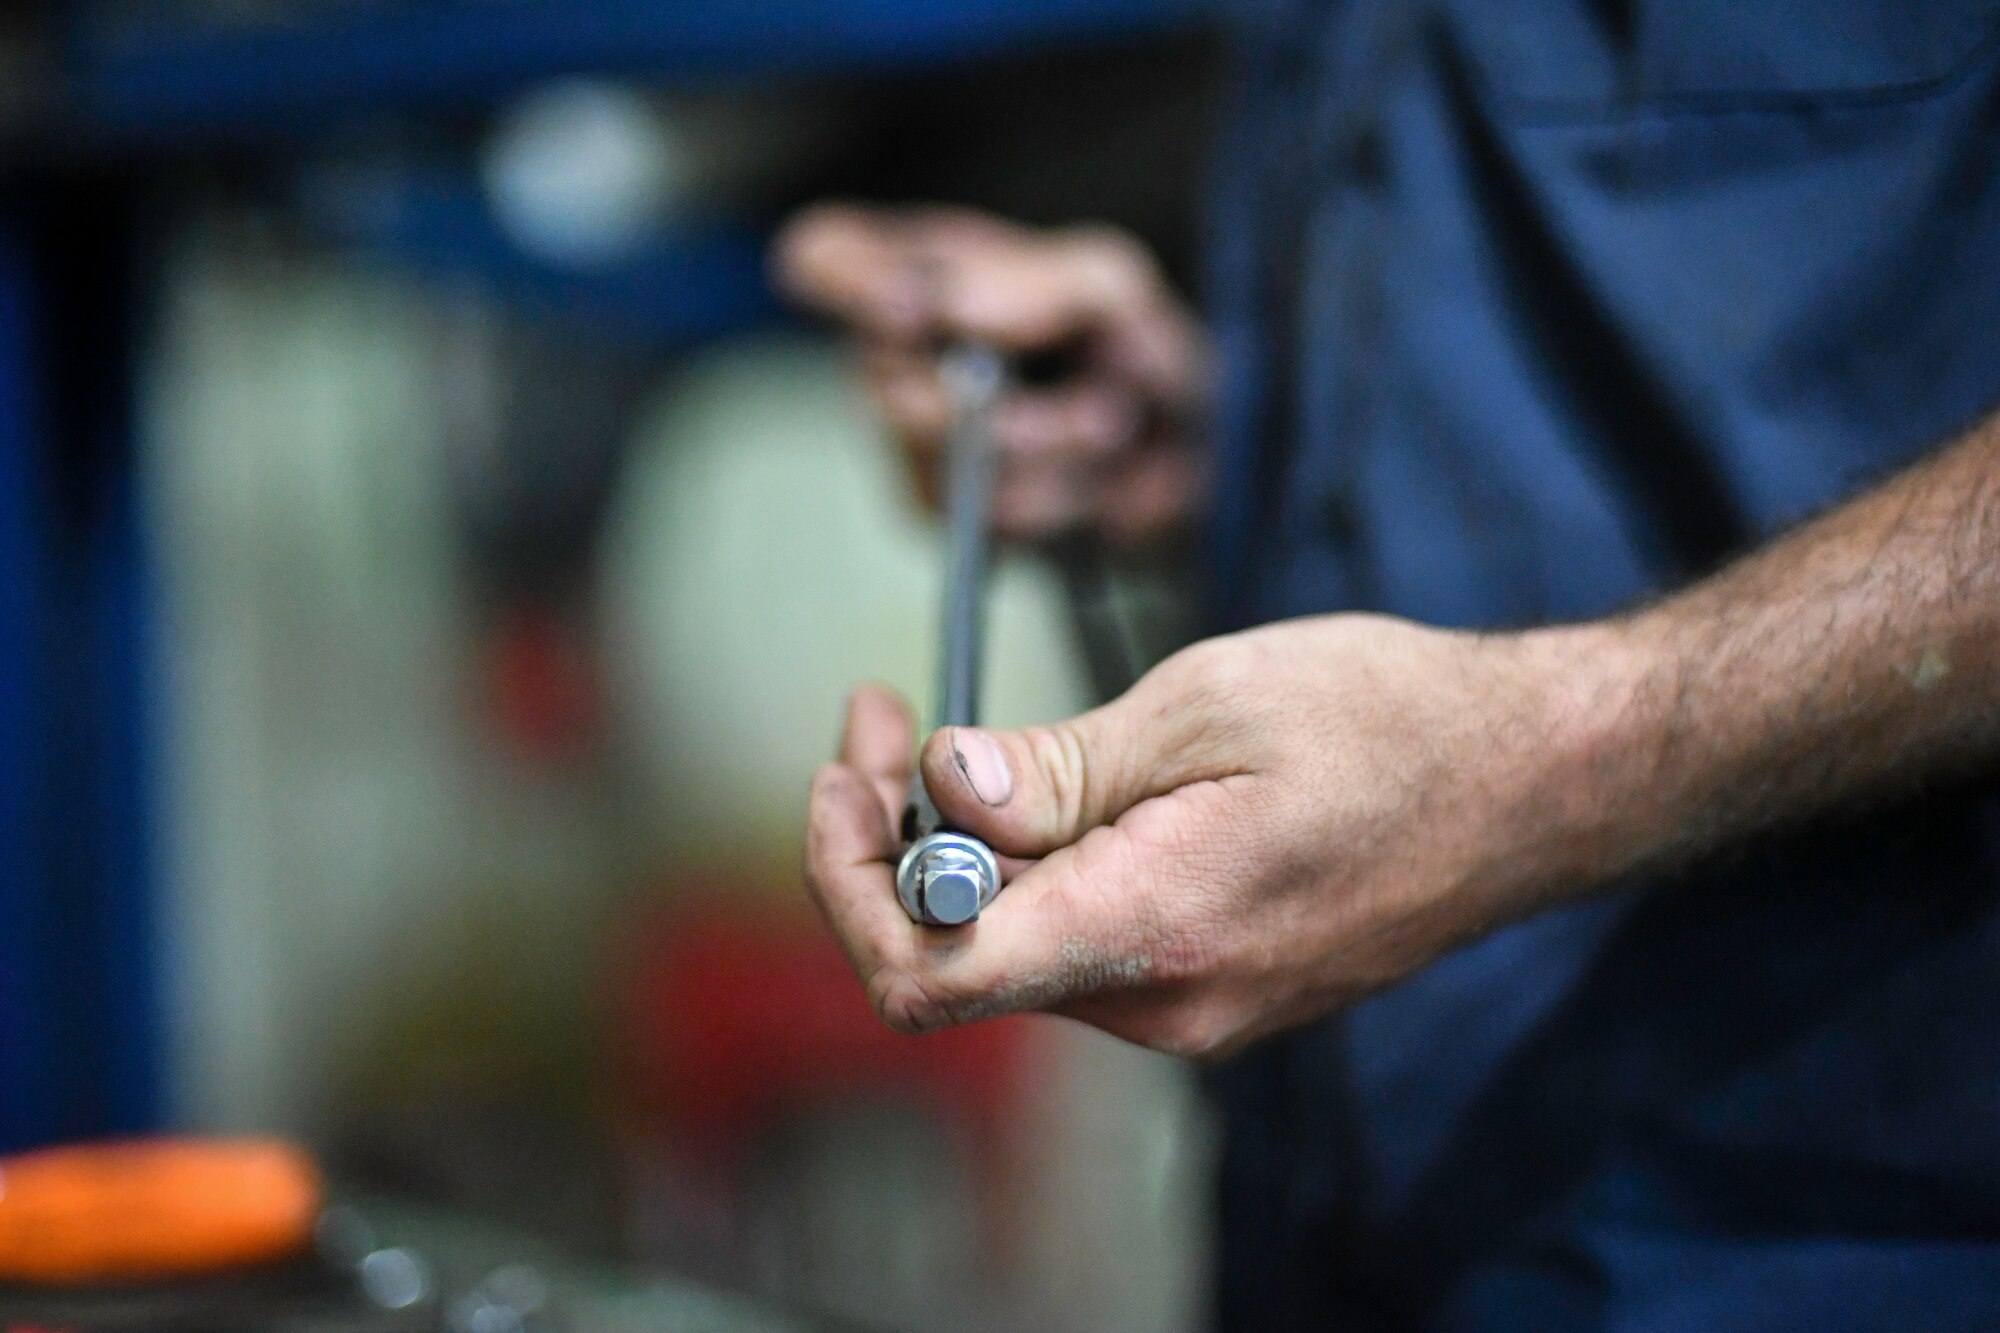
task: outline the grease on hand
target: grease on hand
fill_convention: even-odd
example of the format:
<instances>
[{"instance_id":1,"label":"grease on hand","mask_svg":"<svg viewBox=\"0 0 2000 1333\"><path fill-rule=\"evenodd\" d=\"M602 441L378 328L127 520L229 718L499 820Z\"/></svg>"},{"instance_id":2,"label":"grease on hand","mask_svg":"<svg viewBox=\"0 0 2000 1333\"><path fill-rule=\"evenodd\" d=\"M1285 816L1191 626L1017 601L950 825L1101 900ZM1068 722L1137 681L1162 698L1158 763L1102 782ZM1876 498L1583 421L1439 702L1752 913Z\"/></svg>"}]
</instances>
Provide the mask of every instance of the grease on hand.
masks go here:
<instances>
[{"instance_id":1,"label":"grease on hand","mask_svg":"<svg viewBox=\"0 0 2000 1333\"><path fill-rule=\"evenodd\" d=\"M1047 970L1001 982L982 995L955 1007L956 1022L971 1022L1007 1014L1046 1009L1070 1000L1141 985L1152 975L1152 960L1144 954L1114 954L1084 940L1070 937L1062 942L1056 964Z\"/></svg>"}]
</instances>

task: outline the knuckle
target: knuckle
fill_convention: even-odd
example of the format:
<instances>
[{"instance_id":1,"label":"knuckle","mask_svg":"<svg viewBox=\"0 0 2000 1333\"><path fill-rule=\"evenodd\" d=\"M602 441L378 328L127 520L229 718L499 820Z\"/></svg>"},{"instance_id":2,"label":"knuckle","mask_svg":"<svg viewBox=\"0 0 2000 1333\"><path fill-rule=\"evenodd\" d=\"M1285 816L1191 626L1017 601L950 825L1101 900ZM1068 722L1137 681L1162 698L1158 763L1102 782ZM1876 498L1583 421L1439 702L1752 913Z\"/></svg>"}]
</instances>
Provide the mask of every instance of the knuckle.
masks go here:
<instances>
[{"instance_id":1,"label":"knuckle","mask_svg":"<svg viewBox=\"0 0 2000 1333\"><path fill-rule=\"evenodd\" d=\"M1270 691L1275 672L1280 669L1263 646L1244 636L1228 636L1195 643L1166 661L1159 670L1160 680L1174 690L1178 707L1192 711L1202 721L1257 716Z\"/></svg>"},{"instance_id":2,"label":"knuckle","mask_svg":"<svg viewBox=\"0 0 2000 1333\"><path fill-rule=\"evenodd\" d=\"M1057 724L1029 728L1023 735L1035 768L1041 774L1049 790L1055 827L1071 829L1082 827L1090 808L1090 782L1089 764L1082 739L1072 726Z\"/></svg>"},{"instance_id":3,"label":"knuckle","mask_svg":"<svg viewBox=\"0 0 2000 1333\"><path fill-rule=\"evenodd\" d=\"M809 789L807 815L807 832L809 840L822 837L830 830L830 822L836 818L841 798L845 795L854 776L849 769L839 763L828 763L820 767L815 773Z\"/></svg>"},{"instance_id":4,"label":"knuckle","mask_svg":"<svg viewBox=\"0 0 2000 1333\"><path fill-rule=\"evenodd\" d=\"M812 295L819 281L821 256L819 250L828 236L835 233L841 224L831 205L822 203L809 206L794 214L780 229L771 250L773 272L796 296Z\"/></svg>"},{"instance_id":5,"label":"knuckle","mask_svg":"<svg viewBox=\"0 0 2000 1333\"><path fill-rule=\"evenodd\" d=\"M1108 224L1085 224L1069 229L1064 236L1065 251L1078 279L1099 294L1098 299L1109 307L1129 307L1149 305L1157 295L1161 284L1158 267L1149 248L1128 231Z\"/></svg>"},{"instance_id":6,"label":"knuckle","mask_svg":"<svg viewBox=\"0 0 2000 1333\"><path fill-rule=\"evenodd\" d=\"M1131 231L1111 223L1087 222L1066 229L1063 235L1072 255L1105 273L1129 281L1149 279L1156 270L1152 250Z\"/></svg>"},{"instance_id":7,"label":"knuckle","mask_svg":"<svg viewBox=\"0 0 2000 1333\"><path fill-rule=\"evenodd\" d=\"M1227 1053L1231 1047L1235 1027L1208 1006L1197 1005L1171 1014L1149 1037L1145 1044L1158 1051L1182 1059L1203 1063L1212 1061Z\"/></svg>"},{"instance_id":8,"label":"knuckle","mask_svg":"<svg viewBox=\"0 0 2000 1333\"><path fill-rule=\"evenodd\" d=\"M1074 476L1076 470L1132 444L1139 435L1143 410L1135 393L1116 386L1084 385L1064 392L1021 401L1009 438L1022 453L1032 448L1054 466L1059 466Z\"/></svg>"},{"instance_id":9,"label":"knuckle","mask_svg":"<svg viewBox=\"0 0 2000 1333\"><path fill-rule=\"evenodd\" d=\"M852 225L857 220L853 206L832 200L820 200L805 205L794 212L784 225L780 234L781 243L813 238L828 231Z\"/></svg>"},{"instance_id":10,"label":"knuckle","mask_svg":"<svg viewBox=\"0 0 2000 1333\"><path fill-rule=\"evenodd\" d=\"M1222 678L1234 671L1234 655L1229 651L1227 638L1210 638L1200 640L1181 649L1165 659L1150 673L1153 679L1188 688L1200 686Z\"/></svg>"},{"instance_id":11,"label":"knuckle","mask_svg":"<svg viewBox=\"0 0 2000 1333\"><path fill-rule=\"evenodd\" d=\"M932 987L914 971L904 966L885 965L874 972L867 980L867 991L871 1005L882 1021L893 1030L908 1035L918 1035L954 1025L959 1020L954 1008L937 995Z\"/></svg>"},{"instance_id":12,"label":"knuckle","mask_svg":"<svg viewBox=\"0 0 2000 1333\"><path fill-rule=\"evenodd\" d=\"M1200 980L1208 976L1213 967L1216 952L1203 931L1173 927L1152 930L1147 949L1149 973L1160 982L1168 984Z\"/></svg>"}]
</instances>

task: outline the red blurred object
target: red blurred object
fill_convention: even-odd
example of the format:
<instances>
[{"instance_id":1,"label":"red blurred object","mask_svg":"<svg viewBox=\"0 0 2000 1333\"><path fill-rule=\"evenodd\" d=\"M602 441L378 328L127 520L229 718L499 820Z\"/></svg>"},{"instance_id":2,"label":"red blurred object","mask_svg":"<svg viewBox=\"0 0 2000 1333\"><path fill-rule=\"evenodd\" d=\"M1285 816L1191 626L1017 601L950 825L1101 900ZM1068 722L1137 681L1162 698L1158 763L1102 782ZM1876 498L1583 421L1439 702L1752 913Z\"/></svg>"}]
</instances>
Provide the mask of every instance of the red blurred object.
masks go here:
<instances>
[{"instance_id":1,"label":"red blurred object","mask_svg":"<svg viewBox=\"0 0 2000 1333\"><path fill-rule=\"evenodd\" d=\"M636 986L640 1094L687 1144L728 1159L742 1151L755 1128L805 1102L901 1096L931 1107L974 1132L990 1152L1015 1108L1031 1031L1021 1020L997 1020L910 1038L883 1026L837 946L817 922L789 920L781 914L708 907L672 916L653 937L644 954Z\"/></svg>"},{"instance_id":2,"label":"red blurred object","mask_svg":"<svg viewBox=\"0 0 2000 1333\"><path fill-rule=\"evenodd\" d=\"M529 759L549 764L576 760L593 749L601 729L603 695L596 656L581 626L551 607L532 603L507 610L491 629L487 649L487 691L493 724L513 748Z\"/></svg>"},{"instance_id":3,"label":"red blurred object","mask_svg":"<svg viewBox=\"0 0 2000 1333\"><path fill-rule=\"evenodd\" d=\"M817 1108L901 1101L935 1115L962 1146L977 1177L989 1226L999 1233L1034 1064L1036 1029L1030 1020L1001 1019L914 1037L895 1033L882 1023L831 936L819 921L772 910L765 896L746 893L735 907L713 903L675 913L644 936L633 990L634 1080L639 1108L680 1158L699 1162L724 1179L739 1175L764 1134L787 1120Z\"/></svg>"}]
</instances>

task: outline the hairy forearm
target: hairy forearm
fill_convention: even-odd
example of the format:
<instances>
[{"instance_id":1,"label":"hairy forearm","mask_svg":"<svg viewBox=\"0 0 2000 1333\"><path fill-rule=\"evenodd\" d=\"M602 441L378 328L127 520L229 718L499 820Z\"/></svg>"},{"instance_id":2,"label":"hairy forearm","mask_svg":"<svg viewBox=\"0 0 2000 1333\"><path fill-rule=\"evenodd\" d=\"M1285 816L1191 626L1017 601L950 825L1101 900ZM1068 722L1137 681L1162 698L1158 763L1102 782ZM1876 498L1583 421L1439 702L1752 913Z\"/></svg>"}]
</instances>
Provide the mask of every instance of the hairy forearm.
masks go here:
<instances>
[{"instance_id":1,"label":"hairy forearm","mask_svg":"<svg viewBox=\"0 0 2000 1333\"><path fill-rule=\"evenodd\" d=\"M1685 855L1740 835L2000 755L2000 418L1941 453L1682 593L1626 617L1569 631L1564 646L1580 670L1572 714L1583 719L1565 798L1581 829L1573 873L1588 878Z\"/></svg>"}]
</instances>

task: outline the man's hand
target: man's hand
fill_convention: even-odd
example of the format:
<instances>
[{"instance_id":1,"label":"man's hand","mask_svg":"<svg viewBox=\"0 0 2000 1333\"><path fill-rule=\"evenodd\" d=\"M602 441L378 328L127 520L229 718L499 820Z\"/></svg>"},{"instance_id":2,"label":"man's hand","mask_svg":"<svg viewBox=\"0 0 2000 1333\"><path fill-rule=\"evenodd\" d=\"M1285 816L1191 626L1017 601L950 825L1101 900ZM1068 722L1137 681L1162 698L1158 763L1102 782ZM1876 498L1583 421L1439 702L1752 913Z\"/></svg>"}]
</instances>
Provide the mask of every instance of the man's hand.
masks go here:
<instances>
[{"instance_id":1,"label":"man's hand","mask_svg":"<svg viewBox=\"0 0 2000 1333\"><path fill-rule=\"evenodd\" d=\"M995 425L1003 463L994 505L996 529L1007 537L1035 540L1089 528L1126 547L1150 544L1184 524L1196 498L1201 467L1196 448L1208 394L1206 356L1199 330L1141 245L1123 233L1096 226L1037 232L969 211L948 209L879 210L824 204L801 214L786 227L773 250L778 283L798 300L843 319L859 336L868 384L883 414L904 443L921 494L936 501L939 448L951 411L937 372L937 353L946 342L972 338L1056 367L1053 375L1016 389L1000 407Z\"/></svg>"},{"instance_id":2,"label":"man's hand","mask_svg":"<svg viewBox=\"0 0 2000 1333\"><path fill-rule=\"evenodd\" d=\"M898 905L891 879L914 739L906 713L891 694L866 688L853 698L840 762L821 770L813 794L807 866L814 893L887 1022L911 1032L1022 1009L1052 1009L1157 1049L1204 1056L1325 1011L1393 981L1482 929L1529 910L1588 866L1595 852L1578 818L1590 803L1565 782L1584 771L1600 717L1617 712L1615 647L1584 630L1487 637L1433 630L1386 618L1338 616L1292 622L1199 644L1165 662L1114 703L1061 725L1008 733L953 727L933 735L920 756L926 783L946 820L1012 858L1010 886L974 926L949 931L912 924ZM1566 663L1598 653L1591 690Z\"/></svg>"},{"instance_id":3,"label":"man's hand","mask_svg":"<svg viewBox=\"0 0 2000 1333\"><path fill-rule=\"evenodd\" d=\"M1069 722L1010 734L954 727L930 738L920 759L926 784L947 820L1010 857L1011 886L974 926L950 931L912 925L896 902L891 863L914 736L899 703L879 690L855 696L842 757L815 780L807 848L811 887L886 1020L910 1031L1021 1009L1052 1009L1160 1049L1206 1055L1318 1014L1392 982L1468 938L1644 863L1659 863L1883 787L1994 759L2000 742L2000 419L1944 452L1683 593L1624 618L1522 633L1472 635L1362 615L1303 619L1196 645L1162 664L1114 703Z\"/></svg>"}]
</instances>

